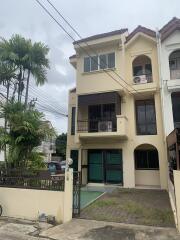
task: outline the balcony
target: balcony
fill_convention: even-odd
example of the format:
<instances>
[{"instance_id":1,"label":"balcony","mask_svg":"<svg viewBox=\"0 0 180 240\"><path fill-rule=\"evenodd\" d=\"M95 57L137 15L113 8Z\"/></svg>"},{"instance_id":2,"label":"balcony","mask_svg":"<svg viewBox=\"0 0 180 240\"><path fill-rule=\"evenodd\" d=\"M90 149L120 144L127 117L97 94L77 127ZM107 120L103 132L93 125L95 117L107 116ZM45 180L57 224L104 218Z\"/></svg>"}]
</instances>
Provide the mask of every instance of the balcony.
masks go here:
<instances>
[{"instance_id":1,"label":"balcony","mask_svg":"<svg viewBox=\"0 0 180 240\"><path fill-rule=\"evenodd\" d=\"M110 119L98 119L100 120L95 119L83 120L78 120L77 125L77 141L90 140L97 140L99 139L103 141L104 139L104 142L107 138L108 140L113 139L123 140L127 139L127 119L125 116L121 115L117 115L116 118Z\"/></svg>"}]
</instances>

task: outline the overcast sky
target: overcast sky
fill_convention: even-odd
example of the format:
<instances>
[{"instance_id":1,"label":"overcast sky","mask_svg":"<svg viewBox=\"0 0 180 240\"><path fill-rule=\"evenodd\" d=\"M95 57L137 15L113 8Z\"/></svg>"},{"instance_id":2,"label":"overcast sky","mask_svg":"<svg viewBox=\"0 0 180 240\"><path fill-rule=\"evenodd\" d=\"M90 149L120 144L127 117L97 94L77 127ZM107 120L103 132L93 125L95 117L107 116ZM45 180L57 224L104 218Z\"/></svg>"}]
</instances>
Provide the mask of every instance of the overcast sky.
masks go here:
<instances>
[{"instance_id":1,"label":"overcast sky","mask_svg":"<svg viewBox=\"0 0 180 240\"><path fill-rule=\"evenodd\" d=\"M8 38L17 33L27 38L30 38L34 41L42 41L50 47L50 54L49 54L51 69L48 73L48 82L41 88L37 88L36 93L32 92L31 95L39 95L42 102L49 100L48 104L52 105L59 111L67 112L68 98L68 90L75 86L75 72L73 68L69 63L69 56L74 53L72 42L69 38L58 26L40 7L35 0L0 0L0 37ZM78 31L83 37L127 27L131 31L138 25L142 25L153 29L160 28L174 16L180 17L180 0L127 0L125 1L119 0L51 0L52 2L68 20ZM51 120L58 132L67 132L67 119L50 113L46 113L46 117ZM65 26L62 20L52 10L51 12L58 18L61 23ZM39 0L44 4L50 8L46 0ZM72 34L68 27L65 28Z\"/></svg>"}]
</instances>

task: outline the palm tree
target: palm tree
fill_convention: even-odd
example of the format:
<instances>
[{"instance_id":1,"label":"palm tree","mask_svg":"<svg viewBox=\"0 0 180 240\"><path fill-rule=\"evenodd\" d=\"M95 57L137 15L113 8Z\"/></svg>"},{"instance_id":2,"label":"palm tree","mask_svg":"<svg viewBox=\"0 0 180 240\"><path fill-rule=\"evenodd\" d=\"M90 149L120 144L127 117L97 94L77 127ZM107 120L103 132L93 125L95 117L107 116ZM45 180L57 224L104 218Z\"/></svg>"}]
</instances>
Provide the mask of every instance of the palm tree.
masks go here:
<instances>
[{"instance_id":1,"label":"palm tree","mask_svg":"<svg viewBox=\"0 0 180 240\"><path fill-rule=\"evenodd\" d=\"M28 100L29 84L31 75L33 76L37 85L43 85L47 81L46 76L46 72L49 67L49 61L47 57L48 51L49 53L49 48L41 42L37 42L33 44L30 39L26 39L18 35L13 35L9 41L5 39L1 38L0 45L0 60L8 63L16 67L16 80L18 84L18 101L21 102L22 93L24 89L24 81L26 80L25 106L27 107Z\"/></svg>"},{"instance_id":2,"label":"palm tree","mask_svg":"<svg viewBox=\"0 0 180 240\"><path fill-rule=\"evenodd\" d=\"M47 80L46 76L47 70L49 67L49 61L47 57L46 57L49 51L49 48L45 45L40 42L39 42L32 44L32 45L29 52L29 57L24 68L27 69L28 74L27 79L26 87L25 102L25 106L27 106L28 100L29 84L31 74L34 78L37 86L38 85L43 85Z\"/></svg>"}]
</instances>

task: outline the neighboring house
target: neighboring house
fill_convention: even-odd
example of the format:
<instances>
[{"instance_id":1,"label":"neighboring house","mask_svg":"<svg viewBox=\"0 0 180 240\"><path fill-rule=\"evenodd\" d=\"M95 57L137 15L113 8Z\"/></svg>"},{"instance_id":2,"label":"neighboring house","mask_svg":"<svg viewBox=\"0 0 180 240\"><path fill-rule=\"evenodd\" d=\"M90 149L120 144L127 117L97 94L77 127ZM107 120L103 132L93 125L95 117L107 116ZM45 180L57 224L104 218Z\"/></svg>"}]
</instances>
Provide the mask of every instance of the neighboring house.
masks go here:
<instances>
[{"instance_id":1,"label":"neighboring house","mask_svg":"<svg viewBox=\"0 0 180 240\"><path fill-rule=\"evenodd\" d=\"M174 184L179 186L179 183L174 183L174 175L173 170L180 170L180 19L174 18L169 22L159 31L158 38L159 61L161 82L162 111L163 115L163 120L165 132L165 136L167 140L168 155L169 165L169 172L168 185L169 193L173 211L176 215L179 202L179 195L175 196Z\"/></svg>"},{"instance_id":2,"label":"neighboring house","mask_svg":"<svg viewBox=\"0 0 180 240\"><path fill-rule=\"evenodd\" d=\"M37 151L43 154L44 156L44 161L46 162L50 162L52 159L52 154L55 153L56 153L55 138L50 138L52 139L47 139L43 141L42 141L41 145L37 148ZM44 121L49 124L49 126L53 128L53 127L50 121Z\"/></svg>"},{"instance_id":3,"label":"neighboring house","mask_svg":"<svg viewBox=\"0 0 180 240\"><path fill-rule=\"evenodd\" d=\"M76 70L76 87L69 92L69 113L67 147L67 158L72 157L74 161L73 168L82 172L82 184L118 184L123 186L132 188L137 186L161 188L163 189L167 188L167 160L162 121L158 64L158 57L156 35L155 31L139 26L129 35L127 29L123 29L103 34L96 35L79 41L74 42L74 46L76 54L70 57L70 62Z\"/></svg>"}]
</instances>

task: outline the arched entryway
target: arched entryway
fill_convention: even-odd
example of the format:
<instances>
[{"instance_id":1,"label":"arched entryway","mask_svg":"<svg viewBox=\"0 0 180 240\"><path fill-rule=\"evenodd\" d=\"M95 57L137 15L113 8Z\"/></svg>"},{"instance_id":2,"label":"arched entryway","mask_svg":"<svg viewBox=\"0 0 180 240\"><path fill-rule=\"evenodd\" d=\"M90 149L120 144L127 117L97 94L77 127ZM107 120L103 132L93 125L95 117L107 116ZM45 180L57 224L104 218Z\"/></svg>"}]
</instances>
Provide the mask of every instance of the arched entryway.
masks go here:
<instances>
[{"instance_id":1,"label":"arched entryway","mask_svg":"<svg viewBox=\"0 0 180 240\"><path fill-rule=\"evenodd\" d=\"M148 56L144 55L139 55L134 59L132 64L133 72L133 82L136 84L147 83L152 82L152 67L151 60Z\"/></svg>"},{"instance_id":2,"label":"arched entryway","mask_svg":"<svg viewBox=\"0 0 180 240\"><path fill-rule=\"evenodd\" d=\"M160 185L159 165L159 158L157 149L153 145L147 144L143 144L136 147L136 149L134 151L135 171L135 185L138 186L146 186L159 187Z\"/></svg>"}]
</instances>

